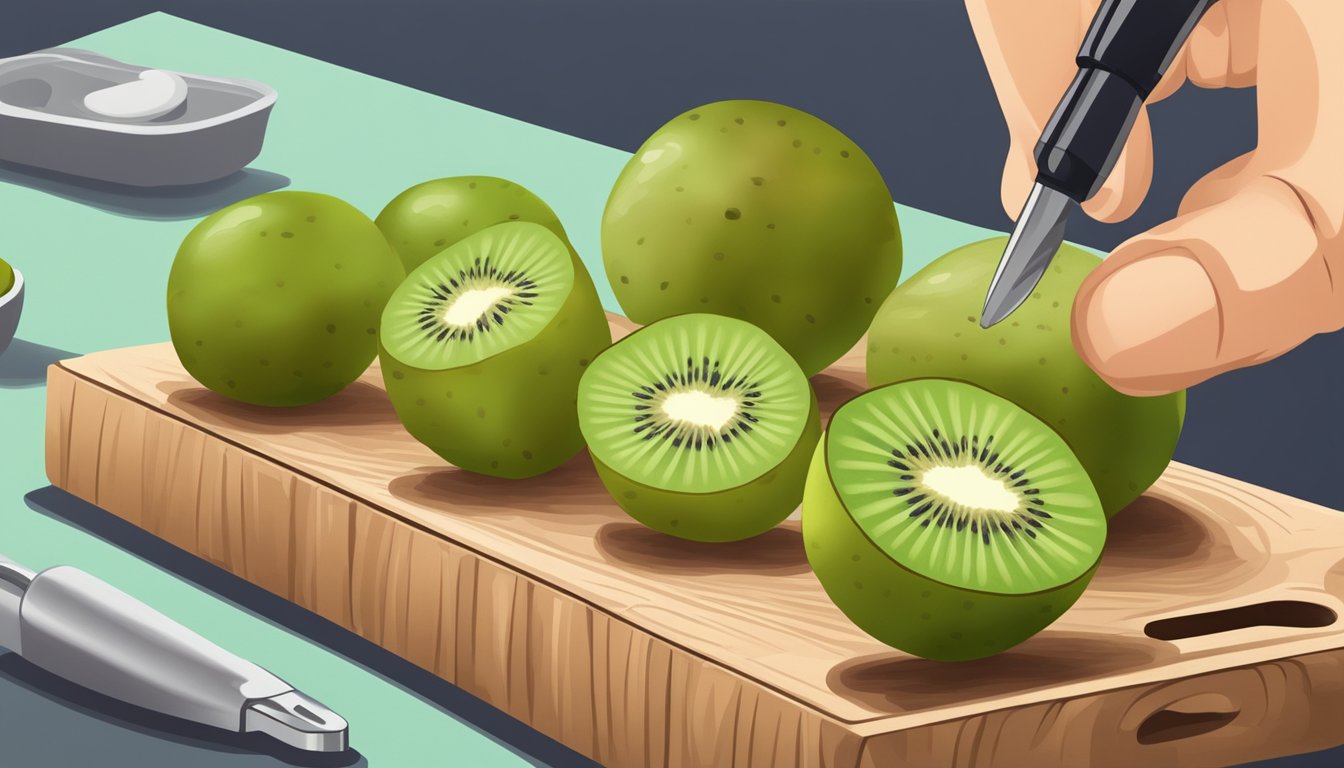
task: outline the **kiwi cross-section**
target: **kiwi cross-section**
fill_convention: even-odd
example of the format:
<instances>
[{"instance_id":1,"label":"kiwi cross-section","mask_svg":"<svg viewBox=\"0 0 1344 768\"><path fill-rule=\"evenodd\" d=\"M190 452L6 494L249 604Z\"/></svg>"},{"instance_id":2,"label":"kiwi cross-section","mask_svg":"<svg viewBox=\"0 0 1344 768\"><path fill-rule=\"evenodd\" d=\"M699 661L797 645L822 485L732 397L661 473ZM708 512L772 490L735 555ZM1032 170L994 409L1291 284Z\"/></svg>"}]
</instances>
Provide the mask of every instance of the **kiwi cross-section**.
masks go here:
<instances>
[{"instance_id":1,"label":"kiwi cross-section","mask_svg":"<svg viewBox=\"0 0 1344 768\"><path fill-rule=\"evenodd\" d=\"M380 358L385 385L395 410L409 433L451 464L473 472L508 478L530 477L552 470L577 454L584 447L575 412L578 383L585 367L611 340L609 326L590 279L565 242L544 226L526 222L494 225L460 241L425 261L395 290L384 311L380 337Z\"/></svg>"},{"instance_id":2,"label":"kiwi cross-section","mask_svg":"<svg viewBox=\"0 0 1344 768\"><path fill-rule=\"evenodd\" d=\"M821 433L816 395L795 360L766 333L748 322L711 314L687 314L659 320L619 341L596 358L579 383L579 421L599 476L621 509L648 527L680 538L710 542L739 540L758 535L782 522L800 504L809 457Z\"/></svg>"},{"instance_id":3,"label":"kiwi cross-section","mask_svg":"<svg viewBox=\"0 0 1344 768\"><path fill-rule=\"evenodd\" d=\"M879 640L914 655L937 660L966 660L992 655L1019 644L1053 622L1077 601L1094 573L1105 542L1106 518L1088 475L1059 435L1026 411L989 392L959 381L924 379L885 386L854 397L835 412L813 458L803 505L803 532L808 561L831 599L856 625Z\"/></svg>"}]
</instances>

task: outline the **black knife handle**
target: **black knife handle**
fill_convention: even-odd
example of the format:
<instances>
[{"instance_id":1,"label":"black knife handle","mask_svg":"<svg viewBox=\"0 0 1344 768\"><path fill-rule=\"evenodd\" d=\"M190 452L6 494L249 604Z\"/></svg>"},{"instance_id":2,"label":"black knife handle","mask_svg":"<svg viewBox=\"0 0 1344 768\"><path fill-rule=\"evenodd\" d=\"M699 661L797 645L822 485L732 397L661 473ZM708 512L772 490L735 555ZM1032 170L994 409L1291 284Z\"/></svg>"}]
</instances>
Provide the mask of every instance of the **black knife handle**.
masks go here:
<instances>
[{"instance_id":1,"label":"black knife handle","mask_svg":"<svg viewBox=\"0 0 1344 768\"><path fill-rule=\"evenodd\" d=\"M1036 148L1037 180L1081 202L1095 194L1111 171L1128 136L1141 105L1161 79L1192 30L1214 0L1103 0L1076 57L1078 72L1044 130Z\"/></svg>"}]
</instances>

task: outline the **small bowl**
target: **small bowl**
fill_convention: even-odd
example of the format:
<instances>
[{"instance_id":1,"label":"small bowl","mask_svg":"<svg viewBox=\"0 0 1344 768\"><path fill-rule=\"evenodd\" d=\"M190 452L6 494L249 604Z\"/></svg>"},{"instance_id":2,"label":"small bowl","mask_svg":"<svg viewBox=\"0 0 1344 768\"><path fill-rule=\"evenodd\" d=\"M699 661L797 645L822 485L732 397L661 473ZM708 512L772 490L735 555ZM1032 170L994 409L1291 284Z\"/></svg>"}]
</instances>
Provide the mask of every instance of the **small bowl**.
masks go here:
<instances>
[{"instance_id":1,"label":"small bowl","mask_svg":"<svg viewBox=\"0 0 1344 768\"><path fill-rule=\"evenodd\" d=\"M243 168L259 155L277 93L268 85L248 80L179 73L188 88L187 99L175 110L156 118L133 121L106 118L84 106L84 98L90 93L137 80L146 67L126 63L82 49L55 48L0 60L0 161L46 171L136 187L154 187L199 184L223 178Z\"/></svg>"},{"instance_id":2,"label":"small bowl","mask_svg":"<svg viewBox=\"0 0 1344 768\"><path fill-rule=\"evenodd\" d=\"M8 292L0 297L0 354L3 354L15 336L23 304L25 283L22 275L19 270L13 269L14 283Z\"/></svg>"}]
</instances>

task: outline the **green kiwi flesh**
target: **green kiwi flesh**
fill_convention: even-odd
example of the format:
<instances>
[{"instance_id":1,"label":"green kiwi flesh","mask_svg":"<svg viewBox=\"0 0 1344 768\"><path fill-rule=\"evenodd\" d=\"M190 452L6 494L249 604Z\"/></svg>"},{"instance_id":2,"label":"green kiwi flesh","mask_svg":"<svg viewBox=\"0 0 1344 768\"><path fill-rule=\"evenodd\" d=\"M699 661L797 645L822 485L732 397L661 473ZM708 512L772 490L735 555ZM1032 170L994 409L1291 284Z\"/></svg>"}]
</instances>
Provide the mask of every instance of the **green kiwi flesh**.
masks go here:
<instances>
[{"instance_id":1,"label":"green kiwi flesh","mask_svg":"<svg viewBox=\"0 0 1344 768\"><path fill-rule=\"evenodd\" d=\"M525 221L487 227L427 259L395 290L384 311L379 352L384 381L393 406L407 431L445 460L467 471L507 478L525 478L551 471L584 448L575 410L578 382L586 365L611 341L609 326L595 291L565 242L544 226Z\"/></svg>"},{"instance_id":2,"label":"green kiwi flesh","mask_svg":"<svg viewBox=\"0 0 1344 768\"><path fill-rule=\"evenodd\" d=\"M893 647L924 658L951 661L988 657L1020 643L1055 621L1078 599L1094 574L1105 542L1106 518L1087 474L1059 435L1029 413L987 391L958 381L927 379L884 386L858 396L837 409L813 457L803 504L803 533L808 560L831 600L862 630Z\"/></svg>"},{"instance_id":3,"label":"green kiwi flesh","mask_svg":"<svg viewBox=\"0 0 1344 768\"><path fill-rule=\"evenodd\" d=\"M765 332L747 322L711 314L690 314L661 319L633 333L599 355L585 372L579 387L579 422L599 476L617 504L634 519L662 533L696 541L717 542L747 539L780 524L801 502L808 461L821 432L817 400L808 381L794 359Z\"/></svg>"}]
</instances>

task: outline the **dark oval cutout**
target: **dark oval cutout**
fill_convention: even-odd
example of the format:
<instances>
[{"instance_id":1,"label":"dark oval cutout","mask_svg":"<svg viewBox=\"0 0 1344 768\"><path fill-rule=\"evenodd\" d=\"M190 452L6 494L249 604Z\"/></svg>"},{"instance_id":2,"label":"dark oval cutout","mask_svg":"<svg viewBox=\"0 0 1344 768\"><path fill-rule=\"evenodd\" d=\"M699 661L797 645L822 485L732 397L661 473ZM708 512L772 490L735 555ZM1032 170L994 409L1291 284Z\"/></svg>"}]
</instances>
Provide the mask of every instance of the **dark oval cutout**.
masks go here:
<instances>
[{"instance_id":1,"label":"dark oval cutout","mask_svg":"<svg viewBox=\"0 0 1344 768\"><path fill-rule=\"evenodd\" d=\"M1302 628L1317 628L1331 625L1337 620L1337 614L1329 608L1313 603L1301 601L1272 601L1229 609L1152 621L1145 626L1145 635L1155 639L1169 641L1209 635L1257 626L1272 626Z\"/></svg>"},{"instance_id":2,"label":"dark oval cutout","mask_svg":"<svg viewBox=\"0 0 1344 768\"><path fill-rule=\"evenodd\" d=\"M1205 734L1219 729L1235 720L1240 712L1203 712L1189 713L1166 710L1162 710L1149 717L1139 726L1136 737L1139 744L1150 745L1179 740Z\"/></svg>"}]
</instances>

